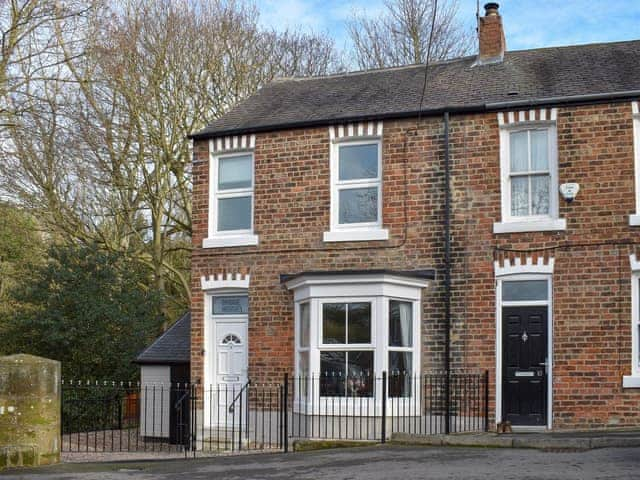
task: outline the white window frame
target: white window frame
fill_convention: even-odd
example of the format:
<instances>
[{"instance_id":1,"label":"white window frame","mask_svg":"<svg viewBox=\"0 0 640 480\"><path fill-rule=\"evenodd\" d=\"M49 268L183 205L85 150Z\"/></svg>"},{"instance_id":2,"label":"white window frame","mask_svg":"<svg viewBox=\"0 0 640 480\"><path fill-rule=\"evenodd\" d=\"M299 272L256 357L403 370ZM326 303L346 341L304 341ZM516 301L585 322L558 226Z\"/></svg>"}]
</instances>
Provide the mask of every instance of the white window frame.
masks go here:
<instances>
[{"instance_id":1,"label":"white window frame","mask_svg":"<svg viewBox=\"0 0 640 480\"><path fill-rule=\"evenodd\" d=\"M566 230L566 220L559 218L559 204L557 127L555 121L539 120L541 121L520 122L500 125L500 158L501 180L501 222L494 223L494 233L505 233ZM548 130L548 171L550 175L549 202L549 215L511 216L511 196L510 137L512 133L534 130ZM527 172L526 175L535 175L535 172Z\"/></svg>"},{"instance_id":2,"label":"white window frame","mask_svg":"<svg viewBox=\"0 0 640 480\"><path fill-rule=\"evenodd\" d=\"M236 246L252 246L258 244L258 236L254 234L254 213L255 195L254 191L255 179L255 162L253 150L240 150L223 153L213 153L213 142L210 147L211 154L209 168L209 201L208 224L208 238L203 240L203 248L229 247ZM247 229L218 231L218 200L230 198L246 197L251 196L251 227ZM220 191L218 187L219 169L220 161L225 159L251 155L251 187L224 190Z\"/></svg>"},{"instance_id":3,"label":"white window frame","mask_svg":"<svg viewBox=\"0 0 640 480\"><path fill-rule=\"evenodd\" d=\"M296 377L300 379L304 378L308 378L310 372L311 352L310 354L311 340L311 328L312 324L311 319L312 310L310 301L307 300L295 303L295 313L294 315L296 324L294 328L295 356L295 361L294 370ZM303 305L307 305L309 310L309 323L307 327L309 336L307 346L301 346L301 336L300 325L302 314L301 315ZM307 354L307 374L303 376L301 365L301 354ZM298 380L298 384L293 387L303 388L305 400L309 394L309 388L308 384L302 384L302 380Z\"/></svg>"},{"instance_id":4,"label":"white window frame","mask_svg":"<svg viewBox=\"0 0 640 480\"><path fill-rule=\"evenodd\" d=\"M640 388L640 351L638 343L640 340L640 334L639 330L640 326L640 261L634 254L630 256L631 270L631 306L632 310L631 321L631 375L627 375L623 376L623 388Z\"/></svg>"},{"instance_id":5,"label":"white window frame","mask_svg":"<svg viewBox=\"0 0 640 480\"><path fill-rule=\"evenodd\" d=\"M635 214L631 214L629 217L629 224L632 226L640 226L640 101L632 102L633 139L634 145L634 159L635 181L635 191L636 209Z\"/></svg>"},{"instance_id":6,"label":"white window frame","mask_svg":"<svg viewBox=\"0 0 640 480\"><path fill-rule=\"evenodd\" d=\"M382 227L383 223L383 197L382 142L380 138L361 139L361 140L340 139L332 140L330 148L330 186L331 190L330 221L330 231L324 233L323 238L325 242L385 240L389 238L388 230ZM368 222L344 224L339 224L339 191L358 188L373 188L378 188L377 220L373 222ZM339 162L340 148L347 146L368 145L376 144L378 151L378 162L377 177L372 179L339 180Z\"/></svg>"},{"instance_id":7,"label":"white window frame","mask_svg":"<svg viewBox=\"0 0 640 480\"><path fill-rule=\"evenodd\" d=\"M369 414L381 415L382 404L380 378L383 371L388 371L388 351L410 351L412 355L412 376L419 376L421 365L421 289L428 286L429 282L421 279L400 278L384 274L356 276L348 278L341 276L335 276L300 278L287 282L287 287L294 291L295 332L294 339L296 347L295 374L297 379L301 374L299 367L299 352L309 351L309 385L305 388L315 399L297 396L294 402L296 411L308 414L331 414L333 409L346 415ZM319 384L313 384L320 375L320 352L329 350L342 351L357 351L370 350L374 352L374 397L322 397L319 393ZM371 303L371 344L322 344L322 305L326 303ZM389 303L392 299L412 304L412 347L389 347L388 333L389 329ZM309 349L300 349L300 306L304 303L310 303ZM390 415L398 414L410 404L415 405L420 399L412 384L411 396L394 398L392 402L387 403Z\"/></svg>"}]
</instances>

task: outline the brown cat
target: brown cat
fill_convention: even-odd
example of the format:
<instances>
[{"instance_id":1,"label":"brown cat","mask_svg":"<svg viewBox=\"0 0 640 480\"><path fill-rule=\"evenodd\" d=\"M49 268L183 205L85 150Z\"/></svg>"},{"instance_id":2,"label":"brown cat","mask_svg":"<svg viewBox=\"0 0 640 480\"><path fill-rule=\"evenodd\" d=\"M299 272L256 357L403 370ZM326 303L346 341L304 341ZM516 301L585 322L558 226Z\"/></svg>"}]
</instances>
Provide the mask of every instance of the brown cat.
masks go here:
<instances>
[{"instance_id":1,"label":"brown cat","mask_svg":"<svg viewBox=\"0 0 640 480\"><path fill-rule=\"evenodd\" d=\"M497 433L501 434L502 433L512 433L512 426L510 422L508 421L503 421L505 422L498 423L497 426Z\"/></svg>"}]
</instances>

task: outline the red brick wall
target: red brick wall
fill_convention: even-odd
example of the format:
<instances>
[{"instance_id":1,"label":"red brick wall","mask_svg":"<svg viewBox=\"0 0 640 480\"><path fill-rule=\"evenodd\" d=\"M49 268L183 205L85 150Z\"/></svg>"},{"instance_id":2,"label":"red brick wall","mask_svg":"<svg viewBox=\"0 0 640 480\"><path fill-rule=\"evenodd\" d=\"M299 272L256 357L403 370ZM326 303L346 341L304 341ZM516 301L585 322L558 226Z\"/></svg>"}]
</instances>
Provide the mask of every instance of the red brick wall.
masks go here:
<instances>
[{"instance_id":1,"label":"red brick wall","mask_svg":"<svg viewBox=\"0 0 640 480\"><path fill-rule=\"evenodd\" d=\"M490 59L500 57L504 54L506 46L506 42L503 28L502 17L498 15L479 17L479 55L481 60Z\"/></svg>"},{"instance_id":2,"label":"red brick wall","mask_svg":"<svg viewBox=\"0 0 640 480\"><path fill-rule=\"evenodd\" d=\"M554 291L554 428L596 427L640 424L636 406L640 400L640 392L621 389L622 374L630 374L631 355L630 332L631 315L629 254L639 230L628 225L628 215L635 211L631 104L618 104L559 108L558 117L559 181L579 181L582 190L573 204L560 203L560 215L567 220L567 232L493 234L493 223L500 220L499 132L496 114L452 116L450 134L452 166L453 317L452 334L454 367L490 371L492 403L495 389L495 282L493 264L498 248L536 250L555 258ZM195 148L193 209L194 227L192 326L193 332L192 379L202 379L203 301L199 277L225 271L250 273L249 375L257 381L278 381L284 372L293 370L293 297L279 282L279 274L313 270L386 268L411 270L435 267L438 276L433 288L423 293L422 362L424 369L441 369L443 348L443 252L444 192L443 127L442 118L426 118L416 127L416 119L385 122L383 130L383 223L390 231L389 241L324 244L321 234L329 228L329 141L327 128L294 130L256 135L255 157L255 232L260 236L260 246L213 249L199 248L207 234L208 182L208 143L197 142Z\"/></svg>"}]
</instances>

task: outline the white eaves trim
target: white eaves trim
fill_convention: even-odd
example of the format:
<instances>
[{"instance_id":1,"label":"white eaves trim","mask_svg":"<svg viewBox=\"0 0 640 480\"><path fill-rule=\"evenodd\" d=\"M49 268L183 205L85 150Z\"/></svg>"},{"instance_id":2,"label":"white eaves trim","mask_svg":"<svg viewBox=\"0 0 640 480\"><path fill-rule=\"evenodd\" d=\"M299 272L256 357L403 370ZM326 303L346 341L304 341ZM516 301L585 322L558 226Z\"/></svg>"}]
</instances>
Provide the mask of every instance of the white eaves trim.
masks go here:
<instances>
[{"instance_id":1,"label":"white eaves trim","mask_svg":"<svg viewBox=\"0 0 640 480\"><path fill-rule=\"evenodd\" d=\"M202 246L204 248L235 247L236 246L254 246L258 245L259 241L258 235L252 234L246 234L248 235L228 236L224 236L212 237L203 239Z\"/></svg>"},{"instance_id":2,"label":"white eaves trim","mask_svg":"<svg viewBox=\"0 0 640 480\"><path fill-rule=\"evenodd\" d=\"M493 233L497 234L502 233L533 232L548 231L562 231L566 230L566 219L558 218L559 219L547 218L539 220L523 221L495 222L493 228Z\"/></svg>"},{"instance_id":3,"label":"white eaves trim","mask_svg":"<svg viewBox=\"0 0 640 480\"><path fill-rule=\"evenodd\" d=\"M536 264L531 257L527 257L525 263L523 264L520 258L516 256L513 265L509 259L505 259L502 266L499 261L495 261L494 264L495 276L498 277L510 275L525 274L553 274L555 261L554 258L549 258L547 263L545 264L543 257L538 257Z\"/></svg>"},{"instance_id":4,"label":"white eaves trim","mask_svg":"<svg viewBox=\"0 0 640 480\"><path fill-rule=\"evenodd\" d=\"M343 138L352 139L359 137L381 137L383 133L383 122L379 121L377 122L371 122L349 123L345 125L331 126L329 128L329 137L331 141L338 141Z\"/></svg>"},{"instance_id":5,"label":"white eaves trim","mask_svg":"<svg viewBox=\"0 0 640 480\"><path fill-rule=\"evenodd\" d=\"M359 241L389 240L389 233L388 229L375 229L342 230L330 231L324 232L323 237L323 242L336 242Z\"/></svg>"},{"instance_id":6,"label":"white eaves trim","mask_svg":"<svg viewBox=\"0 0 640 480\"><path fill-rule=\"evenodd\" d=\"M249 288L250 278L250 274L234 274L229 273L225 274L218 274L201 277L201 286L202 290L236 289L242 289L246 290Z\"/></svg>"},{"instance_id":7,"label":"white eaves trim","mask_svg":"<svg viewBox=\"0 0 640 480\"><path fill-rule=\"evenodd\" d=\"M255 149L255 135L243 135L241 136L235 136L219 137L210 141L210 152L215 153L226 152L240 150Z\"/></svg>"},{"instance_id":8,"label":"white eaves trim","mask_svg":"<svg viewBox=\"0 0 640 480\"><path fill-rule=\"evenodd\" d=\"M524 124L538 122L556 122L558 110L557 108L547 109L542 107L540 110L532 109L528 111L524 110L519 111L501 112L498 113L498 122L500 127L506 127L514 125L521 126Z\"/></svg>"}]
</instances>

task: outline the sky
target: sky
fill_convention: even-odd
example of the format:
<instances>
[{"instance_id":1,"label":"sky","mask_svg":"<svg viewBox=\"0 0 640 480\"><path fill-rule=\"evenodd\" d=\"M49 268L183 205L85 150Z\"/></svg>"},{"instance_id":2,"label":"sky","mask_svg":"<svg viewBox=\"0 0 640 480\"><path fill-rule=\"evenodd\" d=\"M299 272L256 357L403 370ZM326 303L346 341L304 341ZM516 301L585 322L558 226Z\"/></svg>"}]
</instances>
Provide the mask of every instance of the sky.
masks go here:
<instances>
[{"instance_id":1,"label":"sky","mask_svg":"<svg viewBox=\"0 0 640 480\"><path fill-rule=\"evenodd\" d=\"M640 39L640 0L503 0L500 4L500 11L503 17L507 45L507 49L514 50L588 43ZM348 46L346 23L354 11L371 16L378 16L384 11L383 0L256 0L263 24L278 29L289 27L329 33L335 40L338 48ZM459 18L471 29L475 28L476 0L458 0ZM480 7L482 12L485 1L481 0Z\"/></svg>"}]
</instances>

